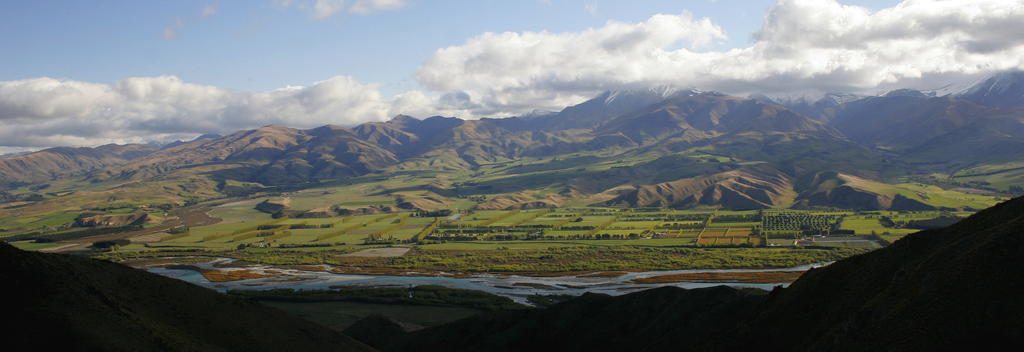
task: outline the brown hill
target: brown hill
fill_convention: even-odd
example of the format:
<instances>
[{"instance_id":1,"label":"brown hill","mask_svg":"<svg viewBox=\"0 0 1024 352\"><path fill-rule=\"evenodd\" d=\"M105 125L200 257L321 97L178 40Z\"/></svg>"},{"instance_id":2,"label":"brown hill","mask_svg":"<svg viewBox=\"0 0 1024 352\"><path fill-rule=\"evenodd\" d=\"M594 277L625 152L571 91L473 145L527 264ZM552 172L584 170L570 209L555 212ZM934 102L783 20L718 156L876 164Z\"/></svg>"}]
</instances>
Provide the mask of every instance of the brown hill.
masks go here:
<instances>
[{"instance_id":1,"label":"brown hill","mask_svg":"<svg viewBox=\"0 0 1024 352\"><path fill-rule=\"evenodd\" d=\"M235 164L251 162L265 163L281 155L283 151L309 139L307 135L300 130L277 126L268 126L253 130L242 131L220 138L199 140L159 151L125 164L103 170L95 176L100 179L115 178L132 179L143 179L167 173L178 169L212 163Z\"/></svg>"},{"instance_id":2,"label":"brown hill","mask_svg":"<svg viewBox=\"0 0 1024 352\"><path fill-rule=\"evenodd\" d=\"M647 109L620 116L603 124L595 132L599 134L620 133L635 141L656 140L671 136L676 137L705 138L722 134L750 131L801 132L814 132L835 133L831 129L818 122L802 116L779 105L765 103L757 100L747 99L715 93L698 94L674 97L654 105Z\"/></svg>"},{"instance_id":3,"label":"brown hill","mask_svg":"<svg viewBox=\"0 0 1024 352\"><path fill-rule=\"evenodd\" d=\"M395 164L399 161L392 152L359 138L347 129L335 126L325 126L304 132L305 140L285 150L268 164L257 171L252 180L271 185L309 182L357 176Z\"/></svg>"},{"instance_id":4,"label":"brown hill","mask_svg":"<svg viewBox=\"0 0 1024 352\"><path fill-rule=\"evenodd\" d=\"M118 145L111 144L94 148L82 147L78 148L64 147L52 148L32 153L0 159L0 184L39 183L63 177L82 175L91 171L103 168L122 164L147 155L158 149L138 144Z\"/></svg>"},{"instance_id":5,"label":"brown hill","mask_svg":"<svg viewBox=\"0 0 1024 352\"><path fill-rule=\"evenodd\" d=\"M612 191L620 194L602 205L611 206L622 205L634 207L663 207L686 208L703 205L709 206L720 205L725 208L737 210L758 209L789 206L795 196L791 179L788 175L767 167L751 167L719 173L644 186L634 186L632 190L620 188Z\"/></svg>"},{"instance_id":6,"label":"brown hill","mask_svg":"<svg viewBox=\"0 0 1024 352\"><path fill-rule=\"evenodd\" d=\"M359 138L347 129L335 126L326 126L311 130L301 130L276 126L268 126L253 130L239 132L222 138L204 139L156 152L127 164L105 169L97 178L145 179L169 173L180 169L208 165L217 165L226 170L219 173L218 177L246 181L255 181L270 185L307 182L325 179L334 179L360 175L373 170L378 170L397 162L395 154Z\"/></svg>"}]
</instances>

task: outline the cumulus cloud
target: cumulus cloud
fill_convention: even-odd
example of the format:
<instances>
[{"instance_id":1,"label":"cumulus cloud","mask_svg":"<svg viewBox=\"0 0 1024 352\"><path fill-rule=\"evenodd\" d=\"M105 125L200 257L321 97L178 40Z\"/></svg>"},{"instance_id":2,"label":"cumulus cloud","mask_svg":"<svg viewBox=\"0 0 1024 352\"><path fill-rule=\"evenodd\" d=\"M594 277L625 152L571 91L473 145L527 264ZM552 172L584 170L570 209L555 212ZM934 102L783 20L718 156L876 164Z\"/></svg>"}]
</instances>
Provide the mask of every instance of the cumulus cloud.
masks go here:
<instances>
[{"instance_id":1,"label":"cumulus cloud","mask_svg":"<svg viewBox=\"0 0 1024 352\"><path fill-rule=\"evenodd\" d=\"M909 84L934 85L943 80L1005 69L1024 69L1024 16L1024 1L990 0L964 1L934 0L907 0L894 7L874 12L861 7L843 5L833 0L780 0L770 11L749 46L725 51L701 51L701 47L727 37L723 31L708 18L696 19L688 13L673 15L658 14L640 23L609 22L603 27L568 33L530 32L483 33L457 46L440 49L416 73L420 82L431 89L458 94L480 107L472 109L477 114L514 114L537 108L556 108L581 100L603 90L670 85L718 90L738 94L752 93L789 94L797 92L862 91Z\"/></svg>"},{"instance_id":2,"label":"cumulus cloud","mask_svg":"<svg viewBox=\"0 0 1024 352\"><path fill-rule=\"evenodd\" d=\"M375 85L362 83L350 77L340 76L314 83L307 87L292 86L272 91L248 93L185 82L173 76L127 78L110 84L102 84L45 78L0 82L0 145L8 147L26 147L167 141L213 132L227 133L270 124L307 128L328 124L351 125L369 121L380 121L399 113L421 114L425 116L440 112L431 108L437 104L435 99L417 91L405 93L393 98L383 98Z\"/></svg>"},{"instance_id":3,"label":"cumulus cloud","mask_svg":"<svg viewBox=\"0 0 1024 352\"><path fill-rule=\"evenodd\" d=\"M271 124L308 128L330 123L344 125L383 120L396 114L457 116L467 118L516 115L536 110L556 110L589 98L604 90L647 88L657 86L695 87L736 94L763 93L779 96L811 91L875 92L886 87L934 88L969 76L1010 69L1024 69L1024 9L1024 0L978 0L974 1L908 0L893 7L874 12L860 7L843 5L833 0L780 0L769 12L748 46L727 50L708 50L710 45L727 38L726 33L708 18L695 18L690 13L659 14L637 23L610 21L603 26L574 32L522 32L484 33L466 40L463 44L437 50L418 70L415 77L429 92L411 91L392 97L383 96L376 85L364 83L343 75L304 86L260 92L242 92L185 82L174 76L129 78L109 84L42 78L0 82L0 151L44 146L166 141L212 132L224 133ZM362 1L329 3L323 13L366 12L401 7L403 1ZM164 34L173 38L182 25L179 21ZM275 0L279 7L293 6L291 1Z\"/></svg>"}]
</instances>

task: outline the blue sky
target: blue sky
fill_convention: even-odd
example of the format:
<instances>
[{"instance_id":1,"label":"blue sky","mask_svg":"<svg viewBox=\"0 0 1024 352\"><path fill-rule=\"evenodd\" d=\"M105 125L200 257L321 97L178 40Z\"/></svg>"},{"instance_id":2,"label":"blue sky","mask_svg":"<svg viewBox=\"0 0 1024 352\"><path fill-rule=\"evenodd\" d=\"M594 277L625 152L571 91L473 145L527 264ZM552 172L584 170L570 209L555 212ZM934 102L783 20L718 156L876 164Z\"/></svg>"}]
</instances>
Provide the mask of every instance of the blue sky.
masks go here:
<instances>
[{"instance_id":1,"label":"blue sky","mask_svg":"<svg viewBox=\"0 0 1024 352\"><path fill-rule=\"evenodd\" d=\"M0 7L0 47L7 48L0 64L0 80L50 77L104 83L128 77L174 75L186 81L244 91L264 91L291 85L306 85L336 75L350 75L363 82L377 83L384 94L391 95L419 87L414 77L415 71L436 49L459 44L482 32L527 31L570 32L603 25L609 20L638 23L657 13L676 14L689 10L696 17L709 17L724 29L729 38L705 49L723 49L747 46L774 0L612 1L448 1L409 0L401 9L362 14L342 13L320 20L312 19L309 11L297 8L304 1L298 0L286 9L269 0L221 1L62 1L4 1ZM849 0L842 3L877 9L898 3L892 0ZM164 28L175 27L179 20L183 23L175 38L163 38ZM203 9L213 6L214 14L202 17Z\"/></svg>"},{"instance_id":2,"label":"blue sky","mask_svg":"<svg viewBox=\"0 0 1024 352\"><path fill-rule=\"evenodd\" d=\"M207 133L225 133L272 124L306 129L327 124L350 126L404 114L420 117L440 115L464 118L501 117L562 109L607 91L664 87L710 90L741 96L757 93L780 99L813 99L829 92L875 95L899 88L942 89L943 95L995 72L1024 68L1024 0L694 0L684 1L536 0L269 0L63 1L0 1L0 153L64 145L89 146L110 143L166 142Z\"/></svg>"}]
</instances>

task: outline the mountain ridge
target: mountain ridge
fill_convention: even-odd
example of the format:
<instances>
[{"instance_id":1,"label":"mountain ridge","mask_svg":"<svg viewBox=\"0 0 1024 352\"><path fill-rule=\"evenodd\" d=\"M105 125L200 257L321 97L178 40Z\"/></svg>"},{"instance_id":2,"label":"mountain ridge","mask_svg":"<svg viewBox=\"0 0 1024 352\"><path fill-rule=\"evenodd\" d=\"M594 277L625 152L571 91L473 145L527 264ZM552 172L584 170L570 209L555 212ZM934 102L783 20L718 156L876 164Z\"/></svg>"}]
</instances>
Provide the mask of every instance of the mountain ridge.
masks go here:
<instances>
[{"instance_id":1,"label":"mountain ridge","mask_svg":"<svg viewBox=\"0 0 1024 352\"><path fill-rule=\"evenodd\" d=\"M719 200L761 199L755 202L740 202L756 208L785 206L835 207L874 204L873 209L891 209L896 193L846 187L834 194L806 181L821 173L835 172L883 184L910 179L938 184L945 188L965 187L955 179L958 170L980 168L1012 171L997 176L1002 190L1024 180L1013 172L1024 148L1024 107L989 107L957 96L934 97L914 90L895 90L879 96L862 98L837 94L818 100L819 116L809 116L790 102L776 103L764 97L742 98L720 93L667 89L605 92L589 100L556 113L499 119L464 120L456 117L434 116L422 119L400 114L385 122L371 122L352 127L328 125L307 130L272 125L215 138L202 138L122 158L67 160L43 163L6 173L7 188L52 180L118 186L129 182L137 185L174 179L222 187L208 192L220 192L231 183L272 187L310 185L374 175L419 172L479 174L498 165L603 155L636 161L607 171L563 172L561 179L529 180L534 192L545 188L562 195L606 205L625 186L636 184L664 189L632 201L621 198L614 204L645 204L683 204L734 207ZM764 188L726 184L737 178L709 176L754 164L767 165L788 181L769 187L773 200L765 199ZM713 196L704 197L692 192L665 197L665 182L688 183L701 182L696 177L723 183L706 187ZM675 155L681 164L668 166L657 177L646 171L625 172L622 167L641 168L649 161ZM525 188L492 188L485 192L524 202L508 206L526 206L533 202L519 193ZM12 165L13 160L39 159L56 154L44 151L0 160L0 181L4 181L4 165ZM697 174L681 168L694 162L726 162L723 168L696 165ZM81 163L67 172L57 165ZM682 201L688 197L717 201ZM935 173L948 175L946 180L935 179ZM455 189L437 194L464 194ZM985 183L975 183L967 188L985 187ZM929 202L918 196L914 201Z\"/></svg>"}]
</instances>

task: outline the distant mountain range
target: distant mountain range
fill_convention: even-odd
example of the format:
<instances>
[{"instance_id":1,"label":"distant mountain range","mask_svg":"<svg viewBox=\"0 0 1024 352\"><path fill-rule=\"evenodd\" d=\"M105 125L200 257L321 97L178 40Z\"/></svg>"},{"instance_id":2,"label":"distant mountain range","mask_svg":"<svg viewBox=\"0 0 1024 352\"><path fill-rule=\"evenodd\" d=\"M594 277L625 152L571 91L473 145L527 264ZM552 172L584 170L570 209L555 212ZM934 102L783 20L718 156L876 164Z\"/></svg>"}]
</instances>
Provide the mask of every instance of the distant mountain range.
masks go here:
<instances>
[{"instance_id":1,"label":"distant mountain range","mask_svg":"<svg viewBox=\"0 0 1024 352\"><path fill-rule=\"evenodd\" d=\"M776 102L767 97L740 98L719 93L665 88L608 92L562 111L513 118L469 120L437 116L422 119L401 115L386 122L371 122L349 128L330 125L307 130L269 126L223 136L207 135L188 142L176 142L161 148L138 145L110 145L93 148L54 148L0 160L0 183L8 188L65 182L72 191L77 183L135 187L163 180L191 180L205 197L240 184L251 189L319 184L362 176L417 172L488 176L503 175L508 182L481 184L470 178L449 184L418 187L445 197L488 195L503 207L556 206L579 201L610 206L718 206L734 209L825 206L864 209L926 209L963 206L937 201L924 192L888 186L914 182L957 192L998 195L1024 182L1019 161L1024 159L1024 73L1003 73L958 94L938 97L912 90L897 90L881 96L862 97L834 94L812 103L801 101ZM544 198L527 192L544 190ZM538 171L552 176L542 181ZM176 193L167 197L195 197Z\"/></svg>"}]
</instances>

